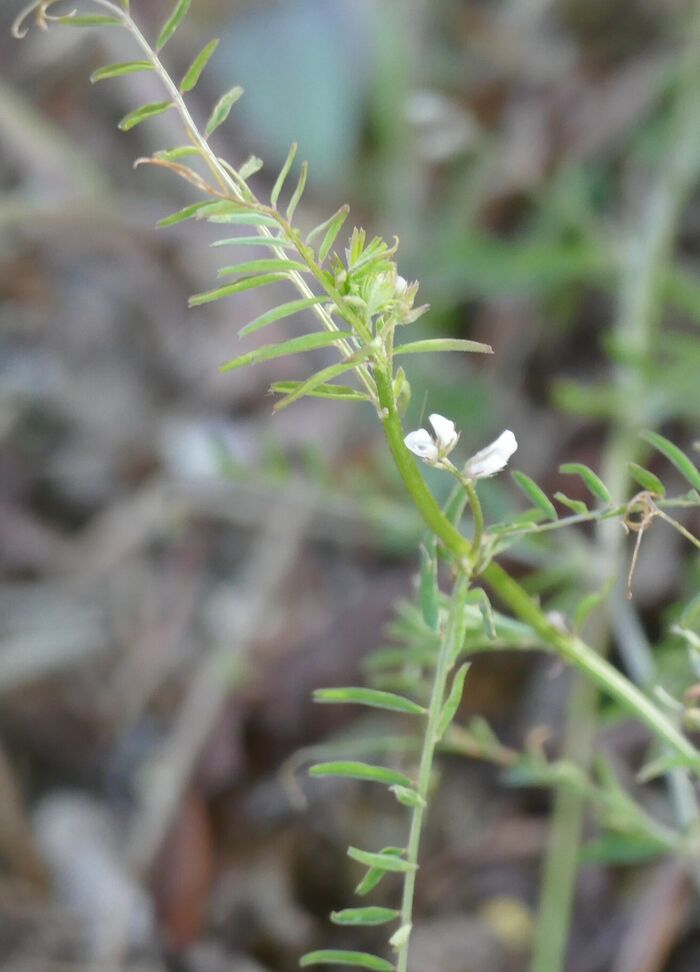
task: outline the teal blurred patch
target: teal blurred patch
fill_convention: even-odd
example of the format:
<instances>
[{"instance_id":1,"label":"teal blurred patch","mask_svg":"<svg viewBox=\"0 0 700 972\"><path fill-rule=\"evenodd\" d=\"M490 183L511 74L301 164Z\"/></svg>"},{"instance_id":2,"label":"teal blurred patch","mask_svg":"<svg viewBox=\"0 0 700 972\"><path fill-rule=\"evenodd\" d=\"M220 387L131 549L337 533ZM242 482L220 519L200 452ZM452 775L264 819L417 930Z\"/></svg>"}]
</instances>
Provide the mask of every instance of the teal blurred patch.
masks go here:
<instances>
[{"instance_id":1,"label":"teal blurred patch","mask_svg":"<svg viewBox=\"0 0 700 972\"><path fill-rule=\"evenodd\" d=\"M315 186L321 183L331 187L347 179L355 160L362 130L364 109L372 72L372 8L365 0L286 0L280 3L259 4L234 19L223 33L217 58L211 63L219 84L240 83L246 92L237 109L237 117L270 167L283 162L292 141L299 142L299 158L308 160Z\"/></svg>"}]
</instances>

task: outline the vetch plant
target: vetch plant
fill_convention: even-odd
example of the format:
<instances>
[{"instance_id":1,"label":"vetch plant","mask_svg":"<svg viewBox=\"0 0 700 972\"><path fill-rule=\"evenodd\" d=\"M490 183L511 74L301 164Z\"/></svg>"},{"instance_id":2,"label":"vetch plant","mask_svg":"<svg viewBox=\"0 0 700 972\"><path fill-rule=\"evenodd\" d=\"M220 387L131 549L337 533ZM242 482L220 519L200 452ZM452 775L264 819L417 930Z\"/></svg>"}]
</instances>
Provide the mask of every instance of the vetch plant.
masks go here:
<instances>
[{"instance_id":1,"label":"vetch plant","mask_svg":"<svg viewBox=\"0 0 700 972\"><path fill-rule=\"evenodd\" d=\"M319 703L370 706L413 720L420 740L420 758L405 757L399 768L356 759L326 761L310 768L313 777L338 777L381 784L407 811L407 828L394 846L347 849L359 870L358 896L365 897L388 875L397 875L403 886L395 908L347 905L331 915L335 925L388 927L384 955L321 948L302 957L301 966L342 965L386 972L407 972L410 951L415 884L419 873L421 833L429 807L434 758L439 747L492 759L523 780L572 788L591 802L605 828L641 835L656 846L684 855L694 853L688 833L653 820L604 770L594 777L567 762L551 763L539 751L513 752L502 746L482 723L463 731L453 725L469 668L466 653L516 645L547 650L582 673L647 728L660 749L643 774L648 779L672 767L696 778L700 773L700 752L684 733L685 724L695 725L692 705L676 700L670 707L629 680L577 633L597 600L583 597L572 625L552 616L496 559L519 540L582 523L616 520L641 537L658 518L699 548L700 542L677 520L675 511L700 505L700 473L691 459L669 440L653 432L645 433L648 443L674 465L690 489L684 496L668 498L662 481L638 463L629 471L642 489L633 499L613 495L593 471L578 462L563 465L560 472L581 478L595 507L558 492L553 498L570 513L563 517L538 484L518 470L512 476L532 506L501 524L485 523L477 483L503 471L518 449L510 429L458 466L453 457L461 436L450 419L433 412L429 418L433 434L422 428L406 433L400 418L411 391L398 359L406 355L453 352L492 353L488 345L455 338L404 340L405 329L428 309L416 303L419 285L400 276L395 261L397 246L354 227L345 246L337 244L350 211L344 205L308 233L302 233L294 219L308 180L304 162L291 183L297 148L293 146L266 200L253 185L263 163L253 156L237 168L220 156L210 142L243 93L234 86L217 101L204 125L197 125L185 100L216 51L216 40L205 46L178 82L165 67L160 55L188 11L191 0L179 0L153 43L146 39L130 11L129 0L90 0L88 14L64 10L60 0L34 0L15 23L15 36L23 37L31 20L43 28L51 26L124 28L132 37L138 59L102 67L92 74L93 83L140 71L154 72L163 84L164 100L135 108L118 126L125 132L168 110L179 115L185 140L136 162L162 168L188 182L199 195L191 204L159 222L164 227L194 219L221 226L224 234L213 246L235 253L238 246L258 246L262 256L221 266L218 285L191 298L190 306L199 306L282 281L294 292L241 329L242 338L303 311L316 323L316 330L248 350L223 365L224 371L322 348L335 349L337 360L303 380L275 382L278 411L309 395L373 408L400 477L428 532L422 551L417 605L402 606L396 630L404 644L374 657L372 673L379 685L319 689L314 696ZM450 500L443 508L425 483L417 459L457 480ZM690 612L680 625L691 653L698 654L697 612ZM449 565L450 592L438 586L438 561ZM471 512L471 535L463 531L464 508Z\"/></svg>"}]
</instances>

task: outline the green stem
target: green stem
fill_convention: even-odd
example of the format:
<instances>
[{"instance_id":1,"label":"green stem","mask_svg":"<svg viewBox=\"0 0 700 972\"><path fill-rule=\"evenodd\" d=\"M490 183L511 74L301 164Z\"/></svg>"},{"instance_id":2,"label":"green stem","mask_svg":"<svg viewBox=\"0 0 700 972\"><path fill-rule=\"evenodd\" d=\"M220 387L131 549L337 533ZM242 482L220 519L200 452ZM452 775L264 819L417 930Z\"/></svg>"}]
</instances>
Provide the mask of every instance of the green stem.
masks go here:
<instances>
[{"instance_id":1,"label":"green stem","mask_svg":"<svg viewBox=\"0 0 700 972\"><path fill-rule=\"evenodd\" d=\"M467 477L459 478L467 494L474 520L474 534L472 542L477 558L481 549L484 531L484 521L483 512L476 488L473 481Z\"/></svg>"},{"instance_id":2,"label":"green stem","mask_svg":"<svg viewBox=\"0 0 700 972\"><path fill-rule=\"evenodd\" d=\"M464 605L464 597L469 586L469 578L461 573L455 584L452 600L452 608L444 637L441 642L437 660L425 730L423 738L417 785L417 790L423 802L413 809L406 853L407 861L417 866L418 862L421 834L429 793L434 755L438 741L438 725L445 699L447 680L460 646L456 642L464 631L457 614L459 606ZM412 921L416 874L416 869L405 873L401 909L400 927L412 926ZM408 938L398 951L397 972L406 972L409 948Z\"/></svg>"}]
</instances>

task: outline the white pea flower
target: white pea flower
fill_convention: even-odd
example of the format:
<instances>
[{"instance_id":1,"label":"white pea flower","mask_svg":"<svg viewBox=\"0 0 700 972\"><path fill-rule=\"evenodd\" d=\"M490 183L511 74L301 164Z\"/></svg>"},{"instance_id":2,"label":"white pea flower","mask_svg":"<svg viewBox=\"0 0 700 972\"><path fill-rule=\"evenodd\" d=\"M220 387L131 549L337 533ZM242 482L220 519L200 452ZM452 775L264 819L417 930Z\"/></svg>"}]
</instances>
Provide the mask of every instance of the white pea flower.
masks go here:
<instances>
[{"instance_id":1,"label":"white pea flower","mask_svg":"<svg viewBox=\"0 0 700 972\"><path fill-rule=\"evenodd\" d=\"M395 293L397 297L402 297L406 292L408 288L408 283L406 279L402 276L397 274L395 280Z\"/></svg>"},{"instance_id":2,"label":"white pea flower","mask_svg":"<svg viewBox=\"0 0 700 972\"><path fill-rule=\"evenodd\" d=\"M426 429L419 429L411 432L404 438L404 443L408 449L428 464L439 465L456 446L459 436L452 421L434 412L428 417L434 431L434 438Z\"/></svg>"},{"instance_id":3,"label":"white pea flower","mask_svg":"<svg viewBox=\"0 0 700 972\"><path fill-rule=\"evenodd\" d=\"M478 452L467 461L464 468L465 475L474 480L491 477L505 468L510 458L517 449L517 441L512 431L506 430L493 442Z\"/></svg>"}]
</instances>

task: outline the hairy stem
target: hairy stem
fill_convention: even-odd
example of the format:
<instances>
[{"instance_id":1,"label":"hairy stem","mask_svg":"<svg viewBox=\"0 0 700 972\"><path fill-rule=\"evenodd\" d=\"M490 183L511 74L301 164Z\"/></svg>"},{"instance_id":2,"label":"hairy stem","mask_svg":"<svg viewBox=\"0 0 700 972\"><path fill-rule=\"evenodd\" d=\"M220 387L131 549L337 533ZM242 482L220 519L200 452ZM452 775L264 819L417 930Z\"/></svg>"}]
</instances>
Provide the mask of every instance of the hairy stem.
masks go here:
<instances>
[{"instance_id":1,"label":"hairy stem","mask_svg":"<svg viewBox=\"0 0 700 972\"><path fill-rule=\"evenodd\" d=\"M453 593L452 606L445 633L440 645L435 671L426 725L422 745L417 786L417 791L422 801L421 805L412 808L411 822L406 854L407 861L418 866L421 833L428 800L434 756L438 741L438 726L445 699L448 676L461 646L457 643L463 628L457 611L463 609L464 597L469 586L469 578L462 574L457 579ZM400 928L411 927L416 877L416 869L405 873L401 909ZM406 972L409 949L408 938L398 949L397 972Z\"/></svg>"}]
</instances>

